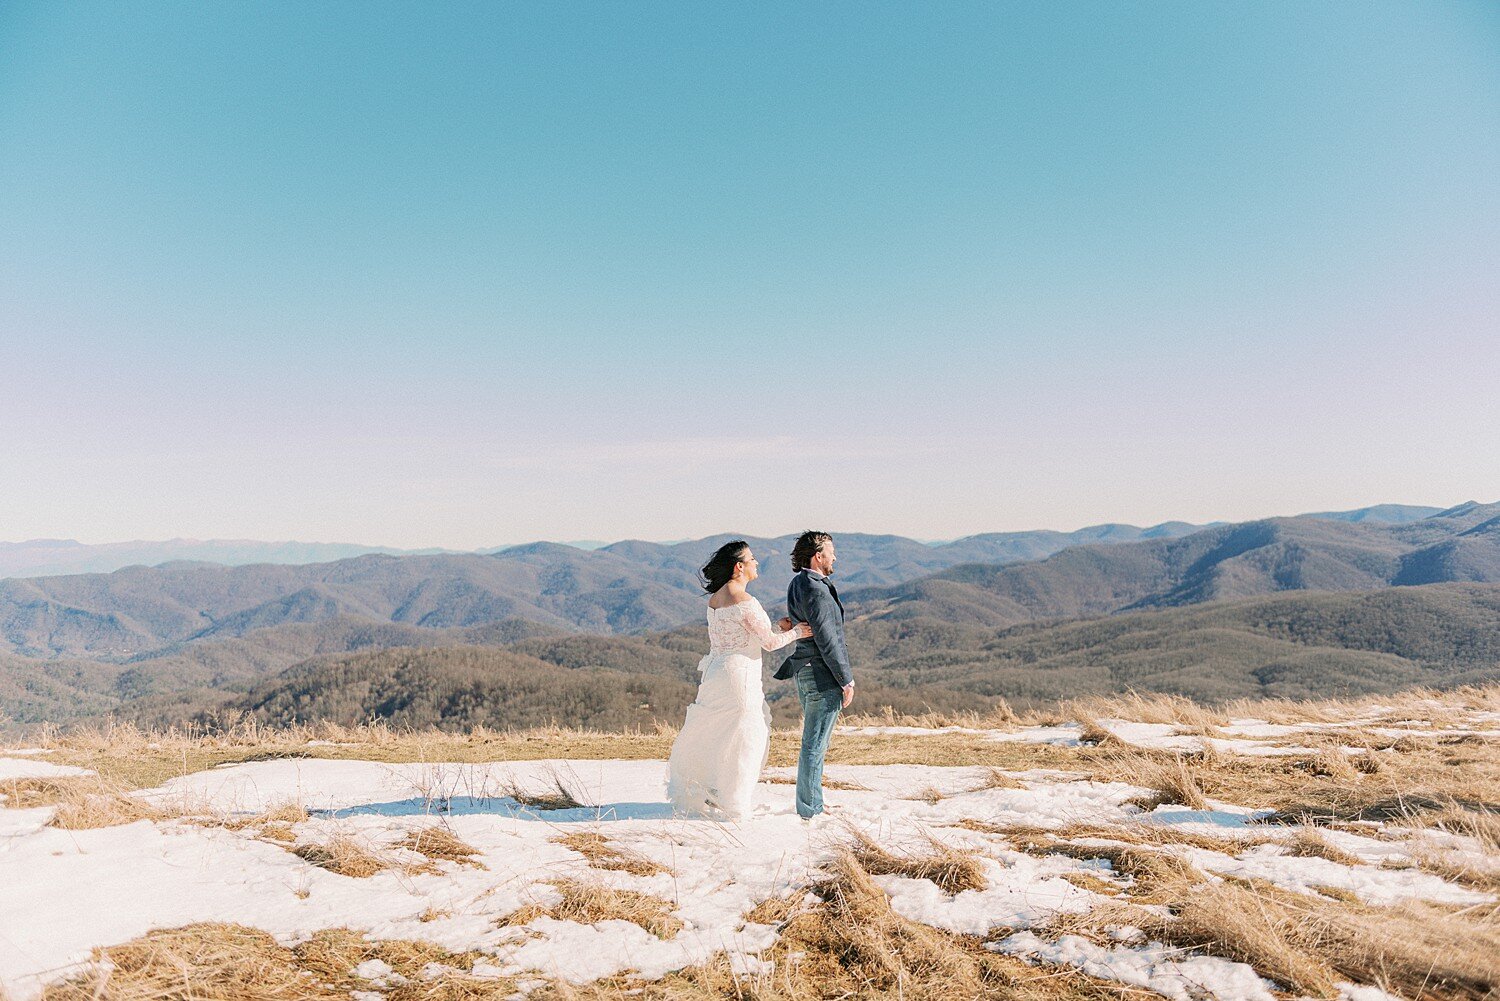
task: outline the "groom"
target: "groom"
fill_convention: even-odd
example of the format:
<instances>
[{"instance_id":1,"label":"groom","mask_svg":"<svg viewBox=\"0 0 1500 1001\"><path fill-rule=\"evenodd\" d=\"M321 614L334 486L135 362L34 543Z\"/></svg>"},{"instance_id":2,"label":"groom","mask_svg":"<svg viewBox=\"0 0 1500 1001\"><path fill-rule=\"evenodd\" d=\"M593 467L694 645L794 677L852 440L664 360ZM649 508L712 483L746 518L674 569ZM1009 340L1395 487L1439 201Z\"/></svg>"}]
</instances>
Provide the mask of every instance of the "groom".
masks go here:
<instances>
[{"instance_id":1,"label":"groom","mask_svg":"<svg viewBox=\"0 0 1500 1001\"><path fill-rule=\"evenodd\" d=\"M811 625L812 638L801 639L773 677L782 680L794 677L804 719L797 780L796 809L805 821L823 812L822 777L825 756L839 713L852 702L854 682L845 643L843 607L831 579L836 561L834 541L828 533L806 531L795 542L791 556L795 574L788 588L787 603L789 619Z\"/></svg>"}]
</instances>

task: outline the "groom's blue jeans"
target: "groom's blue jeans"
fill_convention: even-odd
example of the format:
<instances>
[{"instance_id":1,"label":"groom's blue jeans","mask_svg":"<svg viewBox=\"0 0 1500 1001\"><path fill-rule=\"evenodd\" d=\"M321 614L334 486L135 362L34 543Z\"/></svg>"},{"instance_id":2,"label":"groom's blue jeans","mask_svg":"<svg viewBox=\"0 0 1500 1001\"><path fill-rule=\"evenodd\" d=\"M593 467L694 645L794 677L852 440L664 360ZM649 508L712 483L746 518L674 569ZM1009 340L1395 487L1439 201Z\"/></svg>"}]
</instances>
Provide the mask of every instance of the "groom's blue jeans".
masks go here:
<instances>
[{"instance_id":1,"label":"groom's blue jeans","mask_svg":"<svg viewBox=\"0 0 1500 1001\"><path fill-rule=\"evenodd\" d=\"M795 680L803 714L803 730L798 766L796 794L796 808L800 817L809 818L823 812L822 776L825 756L834 727L842 708L842 691L837 688L827 690L818 688L814 671L808 666L797 672Z\"/></svg>"}]
</instances>

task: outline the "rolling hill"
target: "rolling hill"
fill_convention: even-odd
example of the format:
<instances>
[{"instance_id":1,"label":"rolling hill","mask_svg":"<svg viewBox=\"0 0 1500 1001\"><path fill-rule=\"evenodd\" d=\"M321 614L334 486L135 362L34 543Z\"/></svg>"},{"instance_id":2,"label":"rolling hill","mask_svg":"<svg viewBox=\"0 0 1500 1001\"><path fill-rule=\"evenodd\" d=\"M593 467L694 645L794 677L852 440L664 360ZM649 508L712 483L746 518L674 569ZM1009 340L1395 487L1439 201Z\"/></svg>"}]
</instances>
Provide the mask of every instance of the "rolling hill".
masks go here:
<instances>
[{"instance_id":1,"label":"rolling hill","mask_svg":"<svg viewBox=\"0 0 1500 1001\"><path fill-rule=\"evenodd\" d=\"M1417 685L1445 688L1500 679L1500 585L1447 584L1366 592L1297 592L999 630L899 620L863 621L850 630L860 712L984 711L1001 698L1025 706L1083 695L1135 691L1180 694L1208 703L1260 697L1306 698L1386 693ZM526 638L507 645L381 650L313 658L214 708L275 725L326 719L348 724L376 717L415 727L525 726L552 722L613 727L679 721L695 694L701 640L688 630L634 637L571 636ZM776 721L794 724L799 714L791 686L771 681L766 688Z\"/></svg>"},{"instance_id":2,"label":"rolling hill","mask_svg":"<svg viewBox=\"0 0 1500 1001\"><path fill-rule=\"evenodd\" d=\"M661 629L696 619L701 598L694 575L703 558L730 536L716 536L683 544L622 542L591 551L547 542L513 547L491 554L366 555L324 563L227 566L200 562L173 562L154 567L132 566L112 573L0 579L0 650L34 658L128 659L187 642L213 641L288 624L320 622L349 617L428 628L461 628L515 617L557 628L616 634ZM1095 526L1074 532L996 533L931 546L897 536L839 534L844 587L896 585L968 563L1001 566L1076 549L1131 548L1120 564L1127 573L1138 548L1203 534L1190 524L1170 523L1146 529L1120 525ZM773 604L791 575L788 555L794 536L749 540L761 556L764 576L758 588ZM1414 565L1409 573L1439 580L1447 569L1473 576L1484 563L1488 540L1455 544L1454 551ZM1380 534L1379 515L1347 511L1351 530ZM1335 521L1300 517L1286 522L1316 527Z\"/></svg>"},{"instance_id":3,"label":"rolling hill","mask_svg":"<svg viewBox=\"0 0 1500 1001\"><path fill-rule=\"evenodd\" d=\"M960 566L896 587L863 589L853 597L856 613L864 617L925 618L995 627L1047 619L1090 617L1138 609L1171 607L1292 590L1353 591L1401 585L1463 581L1500 582L1500 504L1465 504L1419 521L1395 526L1293 517L1214 527L1177 539L1147 541L1115 546L1077 546L1040 561L1016 565L973 564Z\"/></svg>"},{"instance_id":4,"label":"rolling hill","mask_svg":"<svg viewBox=\"0 0 1500 1001\"><path fill-rule=\"evenodd\" d=\"M116 711L157 722L179 720L224 706L285 670L314 659L400 648L500 648L564 668L674 676L688 684L700 647L701 594L690 576L697 561L722 538L672 545L625 542L591 552L543 542L490 555L370 556L306 566L179 563L93 575L0 580L0 712L19 722L37 722ZM1285 592L1358 592L1456 582L1500 582L1500 506L1469 503L1417 521L1372 517L1271 519L1177 534L1191 525L1144 530L1106 526L1069 535L1067 547L1045 559L1020 563L964 563L891 585L877 583L959 556L1018 544L1014 537L979 537L935 547L892 536L840 535L840 578L851 617L851 641L881 675L889 704L969 704L976 696L1040 694L1056 687L1009 671L1006 661L982 653L998 631L1018 626L1202 606ZM756 588L771 609L786 577L789 539L751 540L769 571ZM1357 670L1334 658L1331 679L1346 668L1379 688L1419 680L1422 671L1370 659L1360 650ZM1188 658L1172 685L1211 698L1217 686L1188 676L1213 660ZM1318 688L1304 657L1304 668L1281 670L1281 689ZM974 668L963 677L912 674L936 663ZM1416 636L1419 622L1401 628Z\"/></svg>"}]
</instances>

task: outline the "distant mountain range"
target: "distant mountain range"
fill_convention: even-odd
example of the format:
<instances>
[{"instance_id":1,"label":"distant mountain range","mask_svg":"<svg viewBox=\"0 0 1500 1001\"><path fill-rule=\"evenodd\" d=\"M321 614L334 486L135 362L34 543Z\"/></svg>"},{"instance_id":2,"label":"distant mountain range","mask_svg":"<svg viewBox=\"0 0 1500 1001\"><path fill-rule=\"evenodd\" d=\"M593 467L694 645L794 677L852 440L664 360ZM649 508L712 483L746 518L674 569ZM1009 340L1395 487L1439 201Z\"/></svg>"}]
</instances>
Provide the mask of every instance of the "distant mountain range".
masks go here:
<instances>
[{"instance_id":1,"label":"distant mountain range","mask_svg":"<svg viewBox=\"0 0 1500 1001\"><path fill-rule=\"evenodd\" d=\"M697 617L702 598L694 574L707 555L731 535L673 544L626 541L589 551L552 543L534 543L489 554L365 555L325 563L224 565L176 560L156 567L133 566L108 574L85 574L0 580L0 649L31 657L132 658L176 644L238 636L256 629L348 617L432 628L467 627L515 617L564 629L620 633L667 628ZM1201 534L1197 525L1170 523L1145 529L1122 525L1096 526L1069 533L1043 531L978 535L935 546L896 536L839 534L843 586L896 585L962 565L1004 566L1082 547L1088 551L1166 541ZM760 555L763 577L756 589L774 604L791 576L789 553L794 536L748 540ZM1354 511L1354 525L1300 517L1286 523L1380 531ZM1137 587L1139 575L1122 566L1131 580L1123 587ZM1036 614L1076 614L1065 607Z\"/></svg>"},{"instance_id":2,"label":"distant mountain range","mask_svg":"<svg viewBox=\"0 0 1500 1001\"><path fill-rule=\"evenodd\" d=\"M888 705L898 712L986 710L1000 697L1021 706L1088 694L1132 690L1186 695L1207 702L1266 697L1303 698L1388 692L1415 685L1446 687L1500 679L1500 585L1447 584L1351 593L1295 592L1077 621L1019 626L1004 630L883 622L859 622L851 628L851 648L859 672L858 699L864 712ZM311 659L215 706L218 711L276 724L328 719L349 724L377 716L410 726L530 726L555 721L612 728L678 719L694 697L701 644L682 632L628 637L546 637L523 640L505 648L461 647L366 651ZM767 690L777 722L795 723L799 711L789 686L772 683ZM174 717L147 713L146 721L160 723Z\"/></svg>"},{"instance_id":3,"label":"distant mountain range","mask_svg":"<svg viewBox=\"0 0 1500 1001\"><path fill-rule=\"evenodd\" d=\"M38 539L21 542L0 542L0 578L110 572L130 566L154 566L173 561L195 561L231 565L260 563L295 564L326 562L370 554L417 555L440 553L442 549L410 550L339 543L269 542L250 540L211 540L177 539L161 541L136 541L101 544L84 544L74 540Z\"/></svg>"},{"instance_id":4,"label":"distant mountain range","mask_svg":"<svg viewBox=\"0 0 1500 1001\"><path fill-rule=\"evenodd\" d=\"M1447 582L1500 582L1500 505L1469 502L1416 521L1388 525L1363 519L1282 518L1213 527L1176 539L1143 541L1127 545L1071 547L1046 559L1017 565L967 564L894 587L862 589L854 598L858 614L871 617L924 618L997 627L1041 619L1090 617L1132 610L1178 606L1292 590L1350 591Z\"/></svg>"},{"instance_id":5,"label":"distant mountain range","mask_svg":"<svg viewBox=\"0 0 1500 1001\"><path fill-rule=\"evenodd\" d=\"M111 572L131 566L154 566L177 561L208 562L232 566L263 563L296 565L329 562L365 555L431 555L470 552L486 556L512 547L500 546L468 551L437 548L406 549L345 543L269 542L250 540L206 540L184 539L87 544L68 539L37 539L20 542L0 542L0 578ZM1176 536L1201 527L1175 522L1144 529L1123 525L1094 526L1069 533L1042 531L989 534L936 545L961 547L972 542L979 546L964 559L951 562L1040 558L1073 543L1091 541L1131 541L1168 534ZM1434 514L1440 509L1420 506L1385 504L1352 511L1306 515L1325 519L1401 523ZM585 551L606 548L610 543L598 540L579 540L558 543ZM681 544L698 546L697 540Z\"/></svg>"},{"instance_id":6,"label":"distant mountain range","mask_svg":"<svg viewBox=\"0 0 1500 1001\"><path fill-rule=\"evenodd\" d=\"M150 722L176 721L217 707L284 717L283 702L244 701L250 693L274 691L281 672L337 661L343 670L377 671L381 650L407 649L405 676L446 649L498 649L573 669L676 678L640 704L658 705L690 692L701 647L702 594L692 578L698 564L728 535L681 543L620 542L591 551L544 542L490 554L370 555L307 565L171 563L114 572L0 580L0 715L31 722L114 710ZM1469 503L1418 518L1414 509L1391 506L1227 525L1100 526L1075 532L996 533L932 546L895 536L839 534L839 581L850 615L851 645L873 672L863 693L904 709L968 705L1001 694L1042 696L1070 676L1092 688L1127 677L1125 652L1093 654L1106 675L1074 674L1072 662L1035 654L1034 669L995 656L1017 628L1057 629L1065 637L1073 619L1117 623L1139 615L1165 614L1170 630L1152 627L1148 677L1196 694L1314 691L1317 670L1283 669L1264 641L1233 640L1234 657L1183 636L1245 631L1221 619L1171 618L1175 611L1301 591L1289 601L1328 602L1327 592L1429 592L1425 585L1500 584L1500 504ZM1495 669L1489 639L1500 619L1480 591L1462 600L1438 595L1427 612L1402 618L1382 647L1368 644L1340 660L1324 651L1308 663L1342 664L1323 679L1331 692L1365 677L1377 688L1425 678L1436 683ZM749 540L761 558L765 575L753 588L773 611L790 575L788 538ZM1436 662L1394 651L1420 648L1423 629L1453 632L1460 623L1481 638ZM472 670L473 657L443 660L452 679ZM1217 684L1224 662L1238 665L1235 684ZM599 687L570 676L575 693ZM630 703L607 696L611 714Z\"/></svg>"}]
</instances>

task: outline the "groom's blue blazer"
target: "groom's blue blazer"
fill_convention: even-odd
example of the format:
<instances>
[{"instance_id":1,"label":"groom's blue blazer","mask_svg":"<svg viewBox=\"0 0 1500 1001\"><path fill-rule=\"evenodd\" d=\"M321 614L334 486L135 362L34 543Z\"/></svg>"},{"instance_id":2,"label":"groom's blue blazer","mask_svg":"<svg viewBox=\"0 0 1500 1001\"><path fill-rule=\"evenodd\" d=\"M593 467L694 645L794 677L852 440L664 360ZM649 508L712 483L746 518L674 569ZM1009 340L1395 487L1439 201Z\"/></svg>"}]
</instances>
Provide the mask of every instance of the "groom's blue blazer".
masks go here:
<instances>
[{"instance_id":1,"label":"groom's blue blazer","mask_svg":"<svg viewBox=\"0 0 1500 1001\"><path fill-rule=\"evenodd\" d=\"M805 569L795 574L788 588L787 599L788 614L794 622L805 621L812 627L812 638L799 640L792 653L773 676L781 680L789 679L805 668L813 671L819 689L832 690L854 684L844 636L844 611L835 587L827 578Z\"/></svg>"}]
</instances>

